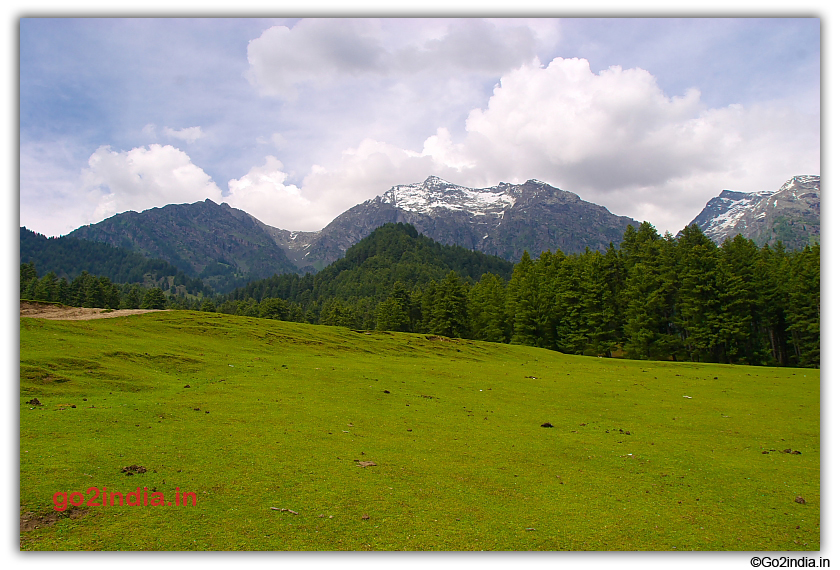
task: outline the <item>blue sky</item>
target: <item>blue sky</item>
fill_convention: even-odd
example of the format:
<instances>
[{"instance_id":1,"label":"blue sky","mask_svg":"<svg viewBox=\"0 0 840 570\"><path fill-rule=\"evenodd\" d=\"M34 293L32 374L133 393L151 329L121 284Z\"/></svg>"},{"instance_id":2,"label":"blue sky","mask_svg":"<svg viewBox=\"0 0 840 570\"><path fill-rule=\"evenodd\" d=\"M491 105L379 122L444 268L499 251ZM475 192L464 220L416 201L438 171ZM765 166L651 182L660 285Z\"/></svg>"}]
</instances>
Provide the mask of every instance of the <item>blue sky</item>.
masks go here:
<instances>
[{"instance_id":1,"label":"blue sky","mask_svg":"<svg viewBox=\"0 0 840 570\"><path fill-rule=\"evenodd\" d=\"M431 174L474 188L538 178L623 215L653 222L661 232L679 232L722 189L749 191L775 189L797 174L820 174L820 21L814 18L568 19L179 19L21 19L20 24L20 224L47 235L60 235L123 211L210 199L243 209L270 225L292 230L317 230L348 208L395 185L421 181Z\"/></svg>"}]
</instances>

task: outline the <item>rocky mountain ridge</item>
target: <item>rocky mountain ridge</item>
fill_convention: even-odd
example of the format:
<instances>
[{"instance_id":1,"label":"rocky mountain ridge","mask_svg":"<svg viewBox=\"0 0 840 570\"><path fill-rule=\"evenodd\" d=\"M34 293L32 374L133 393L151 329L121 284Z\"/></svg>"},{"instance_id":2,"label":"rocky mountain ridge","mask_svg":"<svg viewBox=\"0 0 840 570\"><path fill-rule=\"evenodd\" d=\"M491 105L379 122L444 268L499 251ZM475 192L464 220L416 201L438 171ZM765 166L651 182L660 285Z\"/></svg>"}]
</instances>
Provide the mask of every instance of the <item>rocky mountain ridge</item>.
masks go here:
<instances>
[{"instance_id":1,"label":"rocky mountain ridge","mask_svg":"<svg viewBox=\"0 0 840 570\"><path fill-rule=\"evenodd\" d=\"M788 180L777 190L748 193L723 190L720 195L710 200L701 212L689 225L697 224L708 237L719 244L740 234L760 245L782 241L788 249L800 249L806 245L818 243L820 238L820 175L798 175Z\"/></svg>"},{"instance_id":2,"label":"rocky mountain ridge","mask_svg":"<svg viewBox=\"0 0 840 570\"><path fill-rule=\"evenodd\" d=\"M280 273L297 272L297 266L289 260L284 249L278 246L265 229L265 225L246 213L225 204L219 205L208 199L194 204L172 204L139 212L124 212L98 223L80 227L67 235L77 238L100 242L132 250L151 258L163 259L176 266L190 276L200 278L218 292L229 290L253 280Z\"/></svg>"}]
</instances>

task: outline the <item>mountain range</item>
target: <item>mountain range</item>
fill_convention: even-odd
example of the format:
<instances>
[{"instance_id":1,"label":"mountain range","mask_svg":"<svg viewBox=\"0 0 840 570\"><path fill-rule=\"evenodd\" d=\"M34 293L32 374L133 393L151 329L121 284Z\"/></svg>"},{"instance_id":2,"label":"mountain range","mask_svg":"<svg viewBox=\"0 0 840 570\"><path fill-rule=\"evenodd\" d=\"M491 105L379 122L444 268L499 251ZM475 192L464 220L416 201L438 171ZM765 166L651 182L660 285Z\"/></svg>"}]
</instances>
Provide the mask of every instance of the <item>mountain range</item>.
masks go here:
<instances>
[{"instance_id":1,"label":"mountain range","mask_svg":"<svg viewBox=\"0 0 840 570\"><path fill-rule=\"evenodd\" d=\"M501 183L495 187L475 189L454 185L436 177L430 177L421 183L395 186L383 194L349 209L318 232L298 232L272 227L243 211L207 200L191 204L174 204L139 212L124 212L98 223L80 227L67 235L77 238L106 243L165 260L183 269L188 275L201 278L218 291L227 291L250 280L264 278L277 273L316 272L342 257L347 249L385 223L410 223L421 233L444 245L455 245L515 262L527 251L533 255L547 250L577 253L588 249L605 251L611 243L619 244L627 225L639 226L639 222L628 217L616 216L603 207L582 200L577 195L535 180L519 184Z\"/></svg>"},{"instance_id":2,"label":"mountain range","mask_svg":"<svg viewBox=\"0 0 840 570\"><path fill-rule=\"evenodd\" d=\"M521 184L500 183L489 188L465 188L430 175L424 182L397 186L342 213L320 231L308 232L277 229L240 210L208 200L191 204L174 204L139 212L124 212L98 223L77 228L70 236L126 248L152 258L161 258L182 269L189 276L198 277L219 292L229 291L250 281L284 273L315 273L343 256L346 250L385 223L410 223L423 235L445 245L457 245L516 263L526 249L533 257L546 250L579 253L587 249L605 251L611 242L618 246L628 225L639 227L639 222L628 217L615 215L601 206L583 200L577 195L533 179ZM739 233L761 244L781 240L792 249L819 240L820 176L795 176L776 191L745 193L726 190L708 202L703 211L693 220L717 244Z\"/></svg>"}]
</instances>

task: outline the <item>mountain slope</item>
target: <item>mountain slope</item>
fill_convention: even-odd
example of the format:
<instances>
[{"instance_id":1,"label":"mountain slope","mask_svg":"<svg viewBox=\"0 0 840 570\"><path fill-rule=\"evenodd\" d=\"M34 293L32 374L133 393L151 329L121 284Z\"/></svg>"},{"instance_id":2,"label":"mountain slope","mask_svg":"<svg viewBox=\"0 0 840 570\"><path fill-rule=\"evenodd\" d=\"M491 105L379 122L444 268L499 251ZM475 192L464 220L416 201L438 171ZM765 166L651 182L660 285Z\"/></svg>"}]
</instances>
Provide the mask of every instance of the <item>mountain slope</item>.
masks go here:
<instances>
[{"instance_id":1,"label":"mountain slope","mask_svg":"<svg viewBox=\"0 0 840 570\"><path fill-rule=\"evenodd\" d=\"M777 190L748 193L723 190L720 195L709 201L703 210L689 225L697 224L708 237L720 244L727 238L732 238L740 233L760 246L782 240L787 248L798 249L820 241L820 176L804 175L791 178Z\"/></svg>"},{"instance_id":2,"label":"mountain slope","mask_svg":"<svg viewBox=\"0 0 840 570\"><path fill-rule=\"evenodd\" d=\"M605 251L611 242L619 244L627 225L640 225L631 218L613 215L605 208L582 200L576 195L535 180L520 184L501 183L495 187L476 189L458 186L433 176L420 183L395 186L383 194L347 210L319 232L297 235L295 239L299 262L321 269L342 256L346 250L376 228L386 223L409 223L421 233L443 244L456 245L516 262L525 250L535 256L543 251L560 249L566 253L578 253L587 249Z\"/></svg>"},{"instance_id":3,"label":"mountain slope","mask_svg":"<svg viewBox=\"0 0 840 570\"><path fill-rule=\"evenodd\" d=\"M103 243L79 239L69 236L49 238L21 226L20 231L20 264L33 263L37 271L42 275L52 272L59 278L64 278L71 281L84 271L94 275L106 277L114 283L134 283L159 284L164 277L173 277L176 284L185 286L186 292L193 294L212 292L199 279L187 277L180 269L162 259L151 259L137 252Z\"/></svg>"},{"instance_id":4,"label":"mountain slope","mask_svg":"<svg viewBox=\"0 0 840 570\"><path fill-rule=\"evenodd\" d=\"M457 246L443 245L421 235L410 224L390 223L376 229L348 249L345 255L314 275L300 276L296 274L279 275L253 282L230 293L226 298L236 300L251 298L261 301L265 298L274 297L301 302L304 296L310 301L333 297L346 300L370 297L378 302L385 299L398 281L409 290L427 285L431 280L441 280L452 270L462 278L478 281L484 273L493 273L505 280L510 279L514 264L503 259Z\"/></svg>"},{"instance_id":5,"label":"mountain slope","mask_svg":"<svg viewBox=\"0 0 840 570\"><path fill-rule=\"evenodd\" d=\"M297 268L288 258L285 252L266 231L263 224L248 214L224 204L218 205L208 199L194 204L169 205L140 212L126 212L71 232L70 236L126 248L150 257L163 259L182 269L186 274L201 278L219 292L228 291L251 280L267 277L276 273L296 272Z\"/></svg>"}]
</instances>

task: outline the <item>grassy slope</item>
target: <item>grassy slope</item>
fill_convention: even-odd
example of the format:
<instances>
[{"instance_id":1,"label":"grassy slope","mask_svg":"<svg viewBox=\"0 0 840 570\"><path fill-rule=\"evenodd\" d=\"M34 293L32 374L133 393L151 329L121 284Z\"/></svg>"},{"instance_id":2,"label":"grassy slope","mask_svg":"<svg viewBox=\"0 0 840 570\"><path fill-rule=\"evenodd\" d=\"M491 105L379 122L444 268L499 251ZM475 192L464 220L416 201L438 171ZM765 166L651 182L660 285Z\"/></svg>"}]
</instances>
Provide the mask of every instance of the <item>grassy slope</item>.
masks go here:
<instances>
[{"instance_id":1,"label":"grassy slope","mask_svg":"<svg viewBox=\"0 0 840 570\"><path fill-rule=\"evenodd\" d=\"M165 492L171 502L175 487L198 494L196 507L91 507L84 516L22 534L23 549L331 549L772 550L819 550L820 508L819 371L579 358L533 348L427 338L423 335L372 333L221 315L178 311L93 321L60 322L21 318L21 513L50 514L55 491L83 491L92 486L128 493L138 486ZM119 471L134 463L149 471L129 478ZM374 461L378 466L361 468L353 460ZM24 403L37 396L42 407Z\"/></svg>"}]
</instances>

